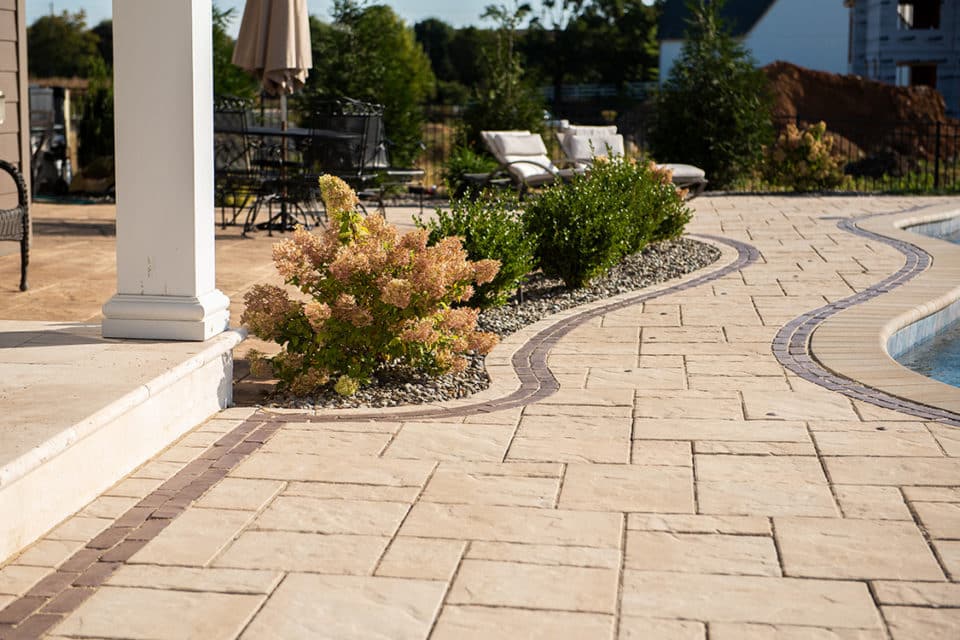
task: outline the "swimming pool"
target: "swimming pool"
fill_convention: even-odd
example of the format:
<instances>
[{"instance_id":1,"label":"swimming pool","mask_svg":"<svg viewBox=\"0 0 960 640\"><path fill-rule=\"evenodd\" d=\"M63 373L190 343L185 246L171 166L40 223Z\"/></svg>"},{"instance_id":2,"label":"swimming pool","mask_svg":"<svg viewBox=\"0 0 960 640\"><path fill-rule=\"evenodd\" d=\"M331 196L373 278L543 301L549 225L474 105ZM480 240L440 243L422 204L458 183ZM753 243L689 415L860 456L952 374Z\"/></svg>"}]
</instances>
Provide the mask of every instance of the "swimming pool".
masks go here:
<instances>
[{"instance_id":1,"label":"swimming pool","mask_svg":"<svg viewBox=\"0 0 960 640\"><path fill-rule=\"evenodd\" d=\"M898 363L925 376L960 388L960 301L956 301L940 311L900 330L888 342L888 351ZM960 216L935 222L908 227L911 231L960 245Z\"/></svg>"}]
</instances>

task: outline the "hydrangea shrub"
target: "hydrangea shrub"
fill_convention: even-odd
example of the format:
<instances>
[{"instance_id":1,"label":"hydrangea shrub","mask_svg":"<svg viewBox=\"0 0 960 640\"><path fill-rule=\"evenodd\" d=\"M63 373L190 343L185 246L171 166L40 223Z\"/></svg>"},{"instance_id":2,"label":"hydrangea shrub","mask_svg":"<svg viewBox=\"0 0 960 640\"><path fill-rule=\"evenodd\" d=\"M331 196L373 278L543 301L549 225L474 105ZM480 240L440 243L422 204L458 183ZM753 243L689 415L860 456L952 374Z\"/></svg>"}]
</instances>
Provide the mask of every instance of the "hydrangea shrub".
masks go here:
<instances>
[{"instance_id":1,"label":"hydrangea shrub","mask_svg":"<svg viewBox=\"0 0 960 640\"><path fill-rule=\"evenodd\" d=\"M794 123L789 123L773 145L764 148L763 178L770 184L789 188L798 191L814 191L834 189L842 185L846 179L840 160L833 153L834 138L827 133L825 123L823 121L800 130Z\"/></svg>"},{"instance_id":2,"label":"hydrangea shrub","mask_svg":"<svg viewBox=\"0 0 960 640\"><path fill-rule=\"evenodd\" d=\"M245 297L246 308L241 321L259 338L281 344L284 350L272 358L251 357L254 374L273 374L294 393L303 395L331 382L341 395L352 395L384 365L403 365L435 375L465 369L467 352L486 353L497 343L497 336L475 330L479 310L455 305L470 299L476 286L493 281L500 267L496 260L470 261L458 238L446 238L428 247L428 231L421 229L403 234L379 215L363 216L357 212L357 196L339 177L321 176L320 187L331 223L318 236L298 228L291 238L274 246L273 259L284 281L306 295L307 302L292 299L286 290L272 285L257 285Z\"/></svg>"}]
</instances>

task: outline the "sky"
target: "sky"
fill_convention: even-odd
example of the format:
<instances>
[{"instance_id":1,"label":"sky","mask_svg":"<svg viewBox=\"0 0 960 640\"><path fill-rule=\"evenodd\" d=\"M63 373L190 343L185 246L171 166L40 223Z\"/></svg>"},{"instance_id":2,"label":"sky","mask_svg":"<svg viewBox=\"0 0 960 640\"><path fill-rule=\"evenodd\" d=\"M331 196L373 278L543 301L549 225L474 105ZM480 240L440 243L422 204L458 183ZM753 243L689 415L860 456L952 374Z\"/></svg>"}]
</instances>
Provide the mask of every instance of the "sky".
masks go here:
<instances>
[{"instance_id":1,"label":"sky","mask_svg":"<svg viewBox=\"0 0 960 640\"><path fill-rule=\"evenodd\" d=\"M437 17L452 25L457 27L480 23L479 16L487 4L493 4L495 0L377 0L393 7L395 11L411 25L427 17ZM50 13L52 5L55 14L66 10L73 12L83 9L86 13L88 26L94 26L102 20L111 17L113 0L26 0L27 18L28 25L41 16ZM322 18L329 18L329 12L333 5L333 0L308 0L309 12ZM245 0L217 0L218 6L224 9L235 7L236 20L232 26L232 35L236 35Z\"/></svg>"}]
</instances>

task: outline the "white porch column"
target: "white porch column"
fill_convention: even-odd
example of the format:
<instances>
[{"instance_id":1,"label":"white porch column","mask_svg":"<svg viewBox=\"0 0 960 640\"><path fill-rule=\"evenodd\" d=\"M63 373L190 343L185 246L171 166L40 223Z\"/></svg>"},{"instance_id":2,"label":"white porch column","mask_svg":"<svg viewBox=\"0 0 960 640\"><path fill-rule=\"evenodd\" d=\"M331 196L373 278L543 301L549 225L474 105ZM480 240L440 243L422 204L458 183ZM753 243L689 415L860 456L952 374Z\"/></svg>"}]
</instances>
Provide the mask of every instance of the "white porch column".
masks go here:
<instances>
[{"instance_id":1,"label":"white porch column","mask_svg":"<svg viewBox=\"0 0 960 640\"><path fill-rule=\"evenodd\" d=\"M173 340L206 340L226 330L229 321L228 298L215 288L212 60L211 0L113 0L117 221L117 253L118 293L104 305L103 337Z\"/></svg>"}]
</instances>

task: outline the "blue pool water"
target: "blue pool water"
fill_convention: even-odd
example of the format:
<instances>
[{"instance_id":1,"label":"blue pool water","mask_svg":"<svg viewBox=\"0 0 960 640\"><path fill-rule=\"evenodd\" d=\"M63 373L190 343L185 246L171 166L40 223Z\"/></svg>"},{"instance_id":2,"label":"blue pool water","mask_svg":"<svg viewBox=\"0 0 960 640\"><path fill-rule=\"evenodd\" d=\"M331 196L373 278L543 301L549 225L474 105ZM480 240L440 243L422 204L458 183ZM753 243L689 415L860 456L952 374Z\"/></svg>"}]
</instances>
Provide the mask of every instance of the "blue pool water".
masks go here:
<instances>
[{"instance_id":1,"label":"blue pool water","mask_svg":"<svg viewBox=\"0 0 960 640\"><path fill-rule=\"evenodd\" d=\"M899 363L925 376L960 388L960 320L951 323L931 337L921 341L896 358ZM960 228L954 219L940 224L922 225L914 230L920 233L939 238L960 245Z\"/></svg>"}]
</instances>

